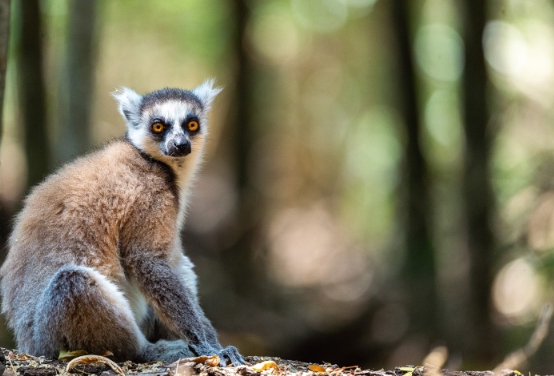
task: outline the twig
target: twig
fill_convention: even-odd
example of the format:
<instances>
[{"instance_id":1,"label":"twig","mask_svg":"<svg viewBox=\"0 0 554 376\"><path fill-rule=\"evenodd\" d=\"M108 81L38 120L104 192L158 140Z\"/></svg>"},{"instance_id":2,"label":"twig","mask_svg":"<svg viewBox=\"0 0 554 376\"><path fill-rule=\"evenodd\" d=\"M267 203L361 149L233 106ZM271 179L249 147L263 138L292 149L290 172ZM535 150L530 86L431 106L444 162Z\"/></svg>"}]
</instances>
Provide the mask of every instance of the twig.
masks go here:
<instances>
[{"instance_id":1,"label":"twig","mask_svg":"<svg viewBox=\"0 0 554 376\"><path fill-rule=\"evenodd\" d=\"M536 352L546 337L548 333L549 324L552 317L553 309L550 304L546 304L542 309L541 313L537 322L535 329L528 342L524 347L513 352L506 356L502 363L496 366L493 372L496 375L502 374L503 370L508 369L512 370L518 368L523 364L527 362L530 357Z\"/></svg>"},{"instance_id":2,"label":"twig","mask_svg":"<svg viewBox=\"0 0 554 376\"><path fill-rule=\"evenodd\" d=\"M102 363L108 365L113 371L121 376L125 376L124 371L116 363L109 359L105 357L96 355L84 355L76 358L72 360L67 364L66 368L66 372L69 372L75 365L79 364Z\"/></svg>"},{"instance_id":3,"label":"twig","mask_svg":"<svg viewBox=\"0 0 554 376\"><path fill-rule=\"evenodd\" d=\"M12 360L11 362L11 357L9 355L9 353L7 357L10 364L11 369L15 376L16 374L17 376L17 371L16 371L14 366L13 365Z\"/></svg>"}]
</instances>

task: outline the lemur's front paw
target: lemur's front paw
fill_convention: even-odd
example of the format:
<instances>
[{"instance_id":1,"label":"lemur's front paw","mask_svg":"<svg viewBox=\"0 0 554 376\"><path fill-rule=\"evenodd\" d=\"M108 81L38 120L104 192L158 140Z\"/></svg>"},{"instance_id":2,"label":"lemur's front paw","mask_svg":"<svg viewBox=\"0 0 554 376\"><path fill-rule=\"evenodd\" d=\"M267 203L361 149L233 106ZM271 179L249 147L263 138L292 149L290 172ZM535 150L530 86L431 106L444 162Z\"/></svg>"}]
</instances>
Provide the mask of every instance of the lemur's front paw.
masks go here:
<instances>
[{"instance_id":1,"label":"lemur's front paw","mask_svg":"<svg viewBox=\"0 0 554 376\"><path fill-rule=\"evenodd\" d=\"M230 363L236 365L244 364L245 362L243 358L236 347L232 346L227 346L227 347L221 350L219 350L218 355L219 356L221 361L220 365L224 366L225 364L226 366L226 358L229 359Z\"/></svg>"},{"instance_id":2,"label":"lemur's front paw","mask_svg":"<svg viewBox=\"0 0 554 376\"><path fill-rule=\"evenodd\" d=\"M246 363L235 346L229 346L223 349L210 346L194 345L189 345L198 356L205 355L210 356L215 354L219 356L220 360L220 366L224 366L228 364L234 364L237 365ZM228 358L229 363L227 361Z\"/></svg>"}]
</instances>

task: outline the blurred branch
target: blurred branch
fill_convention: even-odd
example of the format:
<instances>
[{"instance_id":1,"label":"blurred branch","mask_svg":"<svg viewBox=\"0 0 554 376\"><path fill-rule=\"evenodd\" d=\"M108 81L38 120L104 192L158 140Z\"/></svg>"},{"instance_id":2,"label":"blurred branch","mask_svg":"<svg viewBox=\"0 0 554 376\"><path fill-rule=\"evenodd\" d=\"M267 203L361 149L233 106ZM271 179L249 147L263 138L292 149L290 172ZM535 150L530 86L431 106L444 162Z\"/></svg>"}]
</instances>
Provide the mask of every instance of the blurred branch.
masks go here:
<instances>
[{"instance_id":1,"label":"blurred branch","mask_svg":"<svg viewBox=\"0 0 554 376\"><path fill-rule=\"evenodd\" d=\"M540 315L533 333L527 344L522 348L508 355L501 364L497 365L494 370L494 374L501 374L503 370L508 369L510 370L519 368L526 363L531 356L534 355L548 334L549 326L552 316L553 310L552 305L548 304L543 307Z\"/></svg>"},{"instance_id":2,"label":"blurred branch","mask_svg":"<svg viewBox=\"0 0 554 376\"><path fill-rule=\"evenodd\" d=\"M492 345L495 341L494 326L490 313L491 309L491 298L493 261L493 254L495 246L495 237L491 226L494 206L490 167L490 158L493 135L489 127L489 112L487 106L486 90L488 81L482 41L486 20L486 2L479 0L470 0L464 3L466 16L464 26L466 51L465 70L463 77L463 85L464 95L463 99L465 116L464 127L466 142L463 184L463 195L470 267L469 273L470 289L470 307L471 332L476 333L474 343L469 344L474 356L483 359L490 359L497 347Z\"/></svg>"},{"instance_id":3,"label":"blurred branch","mask_svg":"<svg viewBox=\"0 0 554 376\"><path fill-rule=\"evenodd\" d=\"M96 55L95 40L95 25L97 2L85 0L74 0L69 3L69 14L67 34L67 48L65 58L65 68L61 76L60 110L63 115L60 124L60 133L56 149L56 156L59 162L66 161L87 150L90 146L89 136L90 120L94 83L93 70Z\"/></svg>"},{"instance_id":4,"label":"blurred branch","mask_svg":"<svg viewBox=\"0 0 554 376\"><path fill-rule=\"evenodd\" d=\"M6 74L8 53L10 22L10 0L0 0L0 144L2 139L3 109L4 98L6 78Z\"/></svg>"},{"instance_id":5,"label":"blurred branch","mask_svg":"<svg viewBox=\"0 0 554 376\"><path fill-rule=\"evenodd\" d=\"M40 182L48 171L50 166L50 149L47 131L47 120L45 102L45 85L42 71L43 65L42 20L38 0L27 0L17 2L21 8L21 39L18 60L18 75L20 99L22 110L22 115L25 132L25 148L27 161L28 181L28 186L32 186Z\"/></svg>"}]
</instances>

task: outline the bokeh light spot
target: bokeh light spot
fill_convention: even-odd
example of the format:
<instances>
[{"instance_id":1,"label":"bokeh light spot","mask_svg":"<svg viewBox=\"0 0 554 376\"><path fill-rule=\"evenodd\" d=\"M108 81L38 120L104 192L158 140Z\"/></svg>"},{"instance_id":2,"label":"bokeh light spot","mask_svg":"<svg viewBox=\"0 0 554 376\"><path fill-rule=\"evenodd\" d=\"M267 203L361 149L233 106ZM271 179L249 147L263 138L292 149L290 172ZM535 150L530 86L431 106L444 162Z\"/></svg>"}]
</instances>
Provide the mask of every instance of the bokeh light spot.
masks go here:
<instances>
[{"instance_id":1,"label":"bokeh light spot","mask_svg":"<svg viewBox=\"0 0 554 376\"><path fill-rule=\"evenodd\" d=\"M516 75L522 71L526 63L528 52L527 44L523 35L519 29L509 23L501 21L492 21L487 24L484 33L483 42L486 59L490 66L500 73L507 75Z\"/></svg>"},{"instance_id":2,"label":"bokeh light spot","mask_svg":"<svg viewBox=\"0 0 554 376\"><path fill-rule=\"evenodd\" d=\"M335 31L342 27L346 21L348 16L348 11L346 3L340 0L292 0L292 8L294 16L303 27L318 32L327 33Z\"/></svg>"},{"instance_id":3,"label":"bokeh light spot","mask_svg":"<svg viewBox=\"0 0 554 376\"><path fill-rule=\"evenodd\" d=\"M539 303L540 287L540 283L534 269L526 259L521 258L513 261L504 266L495 278L493 286L493 299L495 307L500 313L508 318L518 320L525 319L525 317L536 310Z\"/></svg>"},{"instance_id":4,"label":"bokeh light spot","mask_svg":"<svg viewBox=\"0 0 554 376\"><path fill-rule=\"evenodd\" d=\"M420 28L417 32L415 40L415 45L416 59L420 67L426 74L435 79L442 81L455 81L459 79L464 67L464 45L462 40L458 33L452 28L441 24L435 24Z\"/></svg>"}]
</instances>

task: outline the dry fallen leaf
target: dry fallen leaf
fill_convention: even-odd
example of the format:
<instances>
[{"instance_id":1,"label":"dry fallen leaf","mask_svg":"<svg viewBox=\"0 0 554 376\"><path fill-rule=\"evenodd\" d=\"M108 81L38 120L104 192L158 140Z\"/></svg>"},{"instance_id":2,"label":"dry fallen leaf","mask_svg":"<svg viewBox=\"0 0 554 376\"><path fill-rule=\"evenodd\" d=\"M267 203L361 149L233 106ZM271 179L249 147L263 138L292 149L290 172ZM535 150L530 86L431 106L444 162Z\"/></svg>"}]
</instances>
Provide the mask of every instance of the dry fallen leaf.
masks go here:
<instances>
[{"instance_id":1,"label":"dry fallen leaf","mask_svg":"<svg viewBox=\"0 0 554 376\"><path fill-rule=\"evenodd\" d=\"M258 372L273 368L274 369L279 370L279 368L277 364L273 361L265 361L252 366L253 367L251 368Z\"/></svg>"},{"instance_id":2,"label":"dry fallen leaf","mask_svg":"<svg viewBox=\"0 0 554 376\"><path fill-rule=\"evenodd\" d=\"M319 365L315 364L311 364L308 368L309 368L309 370L316 372L324 373L326 372L325 368Z\"/></svg>"},{"instance_id":3,"label":"dry fallen leaf","mask_svg":"<svg viewBox=\"0 0 554 376\"><path fill-rule=\"evenodd\" d=\"M212 356L207 358L204 363L209 366L219 366L219 365L221 361L218 355L214 355Z\"/></svg>"},{"instance_id":4,"label":"dry fallen leaf","mask_svg":"<svg viewBox=\"0 0 554 376\"><path fill-rule=\"evenodd\" d=\"M32 360L36 359L36 357L25 353L21 353L23 354L14 355L15 358L19 360ZM11 354L10 357L12 357Z\"/></svg>"},{"instance_id":5,"label":"dry fallen leaf","mask_svg":"<svg viewBox=\"0 0 554 376\"><path fill-rule=\"evenodd\" d=\"M69 361L80 356L86 355L89 353L88 352L84 350L80 350L70 351L61 350L59 353L58 360L65 362Z\"/></svg>"},{"instance_id":6,"label":"dry fallen leaf","mask_svg":"<svg viewBox=\"0 0 554 376\"><path fill-rule=\"evenodd\" d=\"M220 363L220 359L218 355L206 356L205 355L201 356L192 358L183 358L169 365L169 367L176 367L176 366L191 362L205 364L211 366L218 366Z\"/></svg>"},{"instance_id":7,"label":"dry fallen leaf","mask_svg":"<svg viewBox=\"0 0 554 376\"><path fill-rule=\"evenodd\" d=\"M182 362L186 360L187 362L191 362L204 364L209 357L205 355L200 356L191 358L180 359L179 362Z\"/></svg>"},{"instance_id":8,"label":"dry fallen leaf","mask_svg":"<svg viewBox=\"0 0 554 376\"><path fill-rule=\"evenodd\" d=\"M66 368L66 372L68 372L75 366L79 364L103 363L108 365L113 371L122 376L126 376L124 372L116 363L109 359L105 357L97 355L84 355L71 360L68 364Z\"/></svg>"},{"instance_id":9,"label":"dry fallen leaf","mask_svg":"<svg viewBox=\"0 0 554 376\"><path fill-rule=\"evenodd\" d=\"M404 372L403 376L413 376L413 372L419 367L410 366L406 366L404 367L397 367L397 370Z\"/></svg>"}]
</instances>

